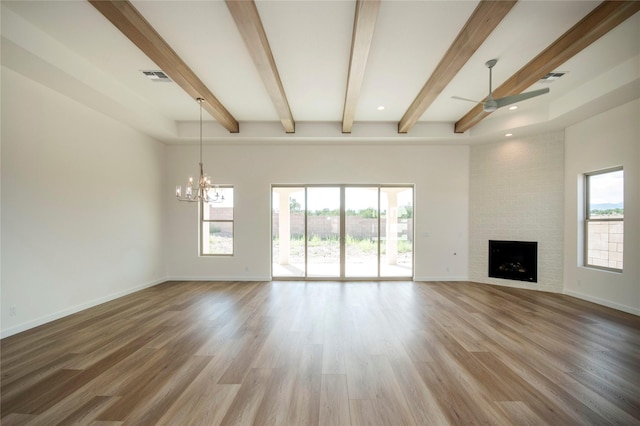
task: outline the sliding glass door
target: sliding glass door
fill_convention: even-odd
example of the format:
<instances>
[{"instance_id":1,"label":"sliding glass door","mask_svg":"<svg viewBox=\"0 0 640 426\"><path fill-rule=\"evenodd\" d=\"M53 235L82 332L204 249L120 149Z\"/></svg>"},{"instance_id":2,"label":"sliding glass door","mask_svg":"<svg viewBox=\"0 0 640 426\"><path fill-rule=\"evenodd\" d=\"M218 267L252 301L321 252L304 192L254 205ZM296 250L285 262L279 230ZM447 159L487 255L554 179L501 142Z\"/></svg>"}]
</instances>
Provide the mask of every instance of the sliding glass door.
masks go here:
<instances>
[{"instance_id":1,"label":"sliding glass door","mask_svg":"<svg viewBox=\"0 0 640 426\"><path fill-rule=\"evenodd\" d=\"M384 229L384 240L381 245L380 276L387 277L412 276L413 272L413 188L401 187L382 187L380 195L381 229Z\"/></svg>"},{"instance_id":2,"label":"sliding glass door","mask_svg":"<svg viewBox=\"0 0 640 426\"><path fill-rule=\"evenodd\" d=\"M307 187L307 197L308 207L306 212L307 234L307 249L306 253L307 263L307 277L318 277L337 278L341 276L341 253L340 249L341 221L340 209L341 187Z\"/></svg>"},{"instance_id":3,"label":"sliding glass door","mask_svg":"<svg viewBox=\"0 0 640 426\"><path fill-rule=\"evenodd\" d=\"M273 187L272 192L272 275L276 276L297 277L306 277L306 263L305 250L306 230L305 226L306 196L305 188L295 187Z\"/></svg>"},{"instance_id":4,"label":"sliding glass door","mask_svg":"<svg viewBox=\"0 0 640 426\"><path fill-rule=\"evenodd\" d=\"M345 276L350 278L357 277L377 277L379 273L378 263L379 253L379 187L345 187L345 242L344 246L345 252Z\"/></svg>"},{"instance_id":5,"label":"sliding glass door","mask_svg":"<svg viewBox=\"0 0 640 426\"><path fill-rule=\"evenodd\" d=\"M367 185L338 185L330 186L302 185L298 186L272 186L272 274L274 278L346 279L413 278L413 186Z\"/></svg>"}]
</instances>

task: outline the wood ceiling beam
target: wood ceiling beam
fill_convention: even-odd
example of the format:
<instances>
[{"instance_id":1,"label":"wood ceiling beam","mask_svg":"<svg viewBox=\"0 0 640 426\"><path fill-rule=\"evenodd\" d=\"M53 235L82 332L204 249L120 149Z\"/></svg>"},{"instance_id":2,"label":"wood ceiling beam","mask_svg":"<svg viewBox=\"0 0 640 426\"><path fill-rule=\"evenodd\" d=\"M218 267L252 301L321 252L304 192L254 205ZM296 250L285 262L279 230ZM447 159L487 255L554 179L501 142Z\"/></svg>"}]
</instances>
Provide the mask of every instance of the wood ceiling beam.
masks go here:
<instances>
[{"instance_id":1,"label":"wood ceiling beam","mask_svg":"<svg viewBox=\"0 0 640 426\"><path fill-rule=\"evenodd\" d=\"M241 34L266 88L286 133L295 133L295 124L283 86L256 5L253 0L226 0L227 5Z\"/></svg>"},{"instance_id":2,"label":"wood ceiling beam","mask_svg":"<svg viewBox=\"0 0 640 426\"><path fill-rule=\"evenodd\" d=\"M364 77L368 56L370 49L380 5L380 0L357 0L355 14L352 39L350 61L343 113L342 128L342 133L351 133L361 87Z\"/></svg>"},{"instance_id":3,"label":"wood ceiling beam","mask_svg":"<svg viewBox=\"0 0 640 426\"><path fill-rule=\"evenodd\" d=\"M398 133L407 133L460 70L512 8L517 1L493 1L483 0L478 5L427 81L398 124Z\"/></svg>"},{"instance_id":4,"label":"wood ceiling beam","mask_svg":"<svg viewBox=\"0 0 640 426\"><path fill-rule=\"evenodd\" d=\"M173 80L194 99L204 98L203 108L231 133L239 133L239 125L237 121L189 67L184 62L142 15L135 8L128 0L87 0L102 14Z\"/></svg>"},{"instance_id":5,"label":"wood ceiling beam","mask_svg":"<svg viewBox=\"0 0 640 426\"><path fill-rule=\"evenodd\" d=\"M544 76L555 69L640 10L640 1L604 1L585 17L523 67L493 92L495 99L521 93ZM478 105L472 109L455 124L455 133L463 133L473 127L491 113L483 112L482 105Z\"/></svg>"}]
</instances>

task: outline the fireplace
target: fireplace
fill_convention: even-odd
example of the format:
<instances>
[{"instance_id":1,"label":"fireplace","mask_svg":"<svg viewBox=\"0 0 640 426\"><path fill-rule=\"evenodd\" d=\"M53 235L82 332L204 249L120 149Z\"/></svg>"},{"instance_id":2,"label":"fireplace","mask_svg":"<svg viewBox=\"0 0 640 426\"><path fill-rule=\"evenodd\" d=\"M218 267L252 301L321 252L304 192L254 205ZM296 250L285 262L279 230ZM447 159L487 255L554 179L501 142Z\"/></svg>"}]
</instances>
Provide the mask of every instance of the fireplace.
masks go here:
<instances>
[{"instance_id":1,"label":"fireplace","mask_svg":"<svg viewBox=\"0 0 640 426\"><path fill-rule=\"evenodd\" d=\"M537 242L517 241L503 241L489 240L489 277L508 279L532 282L537 282Z\"/></svg>"}]
</instances>

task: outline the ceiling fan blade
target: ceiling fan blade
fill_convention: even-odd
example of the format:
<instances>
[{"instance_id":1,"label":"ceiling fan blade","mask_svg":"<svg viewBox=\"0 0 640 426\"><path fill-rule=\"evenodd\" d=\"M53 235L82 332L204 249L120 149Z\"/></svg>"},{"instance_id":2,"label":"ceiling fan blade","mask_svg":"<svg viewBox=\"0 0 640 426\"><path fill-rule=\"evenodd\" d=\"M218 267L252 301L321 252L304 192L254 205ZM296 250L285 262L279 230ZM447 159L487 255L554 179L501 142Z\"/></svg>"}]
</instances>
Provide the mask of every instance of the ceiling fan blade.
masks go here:
<instances>
[{"instance_id":1,"label":"ceiling fan blade","mask_svg":"<svg viewBox=\"0 0 640 426\"><path fill-rule=\"evenodd\" d=\"M528 99L547 93L551 90L548 88L544 88L537 90L533 91L505 97L497 99L495 99L498 108L502 107Z\"/></svg>"},{"instance_id":2,"label":"ceiling fan blade","mask_svg":"<svg viewBox=\"0 0 640 426\"><path fill-rule=\"evenodd\" d=\"M473 99L464 98L456 96L453 96L450 98L454 99L466 101L472 102L480 104L484 103L482 101L472 100Z\"/></svg>"}]
</instances>

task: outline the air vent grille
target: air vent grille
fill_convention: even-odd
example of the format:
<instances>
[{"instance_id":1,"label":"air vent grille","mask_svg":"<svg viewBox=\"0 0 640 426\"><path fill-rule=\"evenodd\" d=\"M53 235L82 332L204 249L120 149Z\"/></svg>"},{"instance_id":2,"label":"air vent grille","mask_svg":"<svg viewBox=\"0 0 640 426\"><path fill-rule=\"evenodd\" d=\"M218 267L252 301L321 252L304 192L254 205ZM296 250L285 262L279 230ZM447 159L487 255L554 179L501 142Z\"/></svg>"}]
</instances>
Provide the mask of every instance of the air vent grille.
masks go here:
<instances>
[{"instance_id":1,"label":"air vent grille","mask_svg":"<svg viewBox=\"0 0 640 426\"><path fill-rule=\"evenodd\" d=\"M146 71L142 71L143 74L152 81L155 82L170 82L172 81L163 71L159 70L148 70Z\"/></svg>"},{"instance_id":2,"label":"air vent grille","mask_svg":"<svg viewBox=\"0 0 640 426\"><path fill-rule=\"evenodd\" d=\"M566 72L552 72L547 74L539 80L539 83L545 83L549 84L557 80L566 74Z\"/></svg>"}]
</instances>

